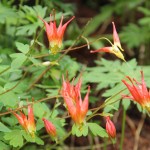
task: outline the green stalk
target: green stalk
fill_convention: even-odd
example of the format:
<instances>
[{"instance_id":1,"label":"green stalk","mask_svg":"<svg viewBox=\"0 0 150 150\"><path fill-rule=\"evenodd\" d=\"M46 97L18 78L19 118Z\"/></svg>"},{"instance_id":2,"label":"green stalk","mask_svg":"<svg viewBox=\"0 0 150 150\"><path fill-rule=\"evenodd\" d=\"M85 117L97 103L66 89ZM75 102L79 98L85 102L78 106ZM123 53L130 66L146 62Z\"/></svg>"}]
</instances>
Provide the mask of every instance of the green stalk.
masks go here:
<instances>
[{"instance_id":1,"label":"green stalk","mask_svg":"<svg viewBox=\"0 0 150 150\"><path fill-rule=\"evenodd\" d=\"M104 140L104 144L103 149L106 150L107 150L108 141L109 140L105 138Z\"/></svg>"},{"instance_id":2,"label":"green stalk","mask_svg":"<svg viewBox=\"0 0 150 150\"><path fill-rule=\"evenodd\" d=\"M35 5L39 5L39 0L36 0L35 3Z\"/></svg>"},{"instance_id":3,"label":"green stalk","mask_svg":"<svg viewBox=\"0 0 150 150\"><path fill-rule=\"evenodd\" d=\"M123 144L125 131L125 125L126 115L126 111L124 107L123 108L123 114L122 125L121 138L120 146L120 150L123 150Z\"/></svg>"}]
</instances>

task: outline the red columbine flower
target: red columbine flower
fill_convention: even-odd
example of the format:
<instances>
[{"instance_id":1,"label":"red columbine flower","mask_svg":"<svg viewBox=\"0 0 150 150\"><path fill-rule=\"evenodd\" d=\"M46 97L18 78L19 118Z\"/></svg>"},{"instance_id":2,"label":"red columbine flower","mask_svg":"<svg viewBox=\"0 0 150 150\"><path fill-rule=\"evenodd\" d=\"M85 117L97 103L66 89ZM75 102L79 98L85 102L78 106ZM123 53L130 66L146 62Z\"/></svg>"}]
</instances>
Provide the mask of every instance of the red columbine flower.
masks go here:
<instances>
[{"instance_id":1,"label":"red columbine flower","mask_svg":"<svg viewBox=\"0 0 150 150\"><path fill-rule=\"evenodd\" d=\"M33 138L36 131L36 128L34 118L33 110L31 105L28 105L28 117L21 111L20 110L20 115L14 112L12 112L14 116L18 119L18 121L23 128L30 134L31 134L31 135Z\"/></svg>"},{"instance_id":2,"label":"red columbine flower","mask_svg":"<svg viewBox=\"0 0 150 150\"><path fill-rule=\"evenodd\" d=\"M55 138L56 136L57 135L55 126L49 121L44 118L42 119L44 122L44 124L47 132L51 137Z\"/></svg>"},{"instance_id":3,"label":"red columbine flower","mask_svg":"<svg viewBox=\"0 0 150 150\"><path fill-rule=\"evenodd\" d=\"M112 121L111 121L109 116L107 116L106 118L105 116L106 122L106 131L110 138L115 138L116 136L116 129Z\"/></svg>"},{"instance_id":4,"label":"red columbine flower","mask_svg":"<svg viewBox=\"0 0 150 150\"><path fill-rule=\"evenodd\" d=\"M49 24L41 18L39 17L44 23L45 27L46 27L46 31L48 39L50 43L50 49L52 53L52 54L56 54L61 48L62 46L62 42L64 34L65 31L67 26L75 17L74 15L68 22L66 22L63 26L62 24L63 20L63 16L62 15L61 20L58 28L56 27L55 14L54 15L54 19L52 19L52 15L50 13L50 22Z\"/></svg>"},{"instance_id":5,"label":"red columbine flower","mask_svg":"<svg viewBox=\"0 0 150 150\"><path fill-rule=\"evenodd\" d=\"M87 112L88 110L88 99L90 88L89 86L88 89L88 90L86 95L83 101L82 101L80 92L82 81L81 83L81 79L80 78L78 82L75 86L68 82L70 81L66 80L66 82L63 77L63 84L61 92L62 97L63 97L69 113L70 113L71 116L74 122L79 125L83 123Z\"/></svg>"},{"instance_id":6,"label":"red columbine flower","mask_svg":"<svg viewBox=\"0 0 150 150\"><path fill-rule=\"evenodd\" d=\"M115 26L114 22L112 22L113 28L113 36L114 44L112 44L109 40L105 38L105 39L109 41L112 46L108 47L104 47L97 50L91 51L90 50L91 53L100 52L107 52L115 54L117 57L125 61L123 54L122 55L121 51L124 51L121 46L120 40L117 32Z\"/></svg>"},{"instance_id":7,"label":"red columbine flower","mask_svg":"<svg viewBox=\"0 0 150 150\"><path fill-rule=\"evenodd\" d=\"M131 83L131 85L129 84L124 80L121 81L126 85L126 86L130 92L131 94L131 96L123 95L123 98L128 98L137 102L144 108L150 112L150 90L149 92L146 86L146 84L144 80L144 75L142 70L141 72L141 79L142 83L137 82L137 80L133 79L131 79L128 75L127 77Z\"/></svg>"}]
</instances>

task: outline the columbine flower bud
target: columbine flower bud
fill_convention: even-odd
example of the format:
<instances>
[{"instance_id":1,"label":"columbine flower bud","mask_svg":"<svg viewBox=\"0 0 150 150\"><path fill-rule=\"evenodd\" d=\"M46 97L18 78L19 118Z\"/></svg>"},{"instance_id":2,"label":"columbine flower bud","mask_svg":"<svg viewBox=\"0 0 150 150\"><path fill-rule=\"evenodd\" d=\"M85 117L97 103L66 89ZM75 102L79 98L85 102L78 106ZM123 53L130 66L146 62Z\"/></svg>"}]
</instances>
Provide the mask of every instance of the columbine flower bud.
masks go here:
<instances>
[{"instance_id":1,"label":"columbine flower bud","mask_svg":"<svg viewBox=\"0 0 150 150\"><path fill-rule=\"evenodd\" d=\"M44 122L44 124L47 132L51 137L55 138L56 136L57 135L55 126L49 121L44 118L42 119Z\"/></svg>"},{"instance_id":2,"label":"columbine flower bud","mask_svg":"<svg viewBox=\"0 0 150 150\"><path fill-rule=\"evenodd\" d=\"M106 131L110 138L115 138L116 136L116 129L112 121L111 121L109 116L107 116L106 119Z\"/></svg>"}]
</instances>

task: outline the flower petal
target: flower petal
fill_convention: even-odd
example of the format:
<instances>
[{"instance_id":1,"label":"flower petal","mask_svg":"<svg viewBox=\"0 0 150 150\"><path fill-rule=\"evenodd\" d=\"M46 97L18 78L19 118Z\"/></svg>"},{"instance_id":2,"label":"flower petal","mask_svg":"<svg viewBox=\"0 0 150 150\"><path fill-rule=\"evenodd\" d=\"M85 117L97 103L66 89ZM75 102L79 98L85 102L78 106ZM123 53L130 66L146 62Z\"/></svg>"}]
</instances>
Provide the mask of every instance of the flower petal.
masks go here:
<instances>
[{"instance_id":1,"label":"flower petal","mask_svg":"<svg viewBox=\"0 0 150 150\"><path fill-rule=\"evenodd\" d=\"M117 32L116 29L114 22L112 22L113 28L113 35L114 45L115 45L120 48L120 50L124 51L121 46L120 40Z\"/></svg>"},{"instance_id":2,"label":"flower petal","mask_svg":"<svg viewBox=\"0 0 150 150\"><path fill-rule=\"evenodd\" d=\"M103 52L107 52L112 53L113 48L111 47L105 47L101 48L97 50L91 50L90 53Z\"/></svg>"}]
</instances>

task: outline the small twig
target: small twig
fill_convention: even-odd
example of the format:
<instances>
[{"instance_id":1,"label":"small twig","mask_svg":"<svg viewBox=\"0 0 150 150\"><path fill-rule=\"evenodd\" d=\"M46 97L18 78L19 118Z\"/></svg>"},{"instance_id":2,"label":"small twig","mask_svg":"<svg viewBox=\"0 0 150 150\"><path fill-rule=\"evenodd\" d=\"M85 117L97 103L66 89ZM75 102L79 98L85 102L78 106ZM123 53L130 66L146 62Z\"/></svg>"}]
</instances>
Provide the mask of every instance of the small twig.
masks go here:
<instances>
[{"instance_id":1,"label":"small twig","mask_svg":"<svg viewBox=\"0 0 150 150\"><path fill-rule=\"evenodd\" d=\"M103 104L96 108L95 108L91 110L96 110L91 114L93 115L88 116L86 120L88 121L89 120L94 116L95 116L96 113L101 109L108 105L110 105L118 101L119 99L120 101L120 98L115 100L116 101L114 101L110 103L111 99L112 99L118 95L126 89L126 88L123 89L119 91L119 92L105 100L105 102Z\"/></svg>"},{"instance_id":2,"label":"small twig","mask_svg":"<svg viewBox=\"0 0 150 150\"><path fill-rule=\"evenodd\" d=\"M80 39L82 35L80 35L72 45L73 46L71 46L68 48L60 51L60 53L64 52L63 55L63 56L69 52L72 51L78 50L84 47L87 47L89 45L93 44L93 43L98 41L101 40L105 40L110 43L111 47L113 45L111 41L108 39L104 37L101 37L90 42L87 43L89 44L84 44L80 46L73 47L75 44L79 39L80 36ZM41 54L43 55L35 56L33 57L35 58L40 58L49 56L49 54ZM61 54L60 58L62 56Z\"/></svg>"},{"instance_id":3,"label":"small twig","mask_svg":"<svg viewBox=\"0 0 150 150\"><path fill-rule=\"evenodd\" d=\"M66 55L71 49L78 41L84 33L85 30L89 23L90 23L91 19L90 19L85 26L82 31L80 35L79 35L71 46L58 58L57 61L61 60L64 56L65 55ZM87 44L86 43L86 45L87 45Z\"/></svg>"},{"instance_id":4,"label":"small twig","mask_svg":"<svg viewBox=\"0 0 150 150\"><path fill-rule=\"evenodd\" d=\"M51 99L61 97L60 95L56 95L58 96L49 97L41 99L37 101L35 101L29 104L25 105L21 107L19 107L13 110L10 110L6 112L0 113L0 116L6 115L11 113L14 112L21 110L24 108L27 108L28 106L28 105L37 103L45 101Z\"/></svg>"},{"instance_id":5,"label":"small twig","mask_svg":"<svg viewBox=\"0 0 150 150\"><path fill-rule=\"evenodd\" d=\"M87 48L90 49L90 45L88 39L86 37L82 36L81 36L87 43Z\"/></svg>"},{"instance_id":6,"label":"small twig","mask_svg":"<svg viewBox=\"0 0 150 150\"><path fill-rule=\"evenodd\" d=\"M127 115L126 116L126 121L129 126L130 127L133 134L134 135L135 135L136 129L134 121Z\"/></svg>"},{"instance_id":7,"label":"small twig","mask_svg":"<svg viewBox=\"0 0 150 150\"><path fill-rule=\"evenodd\" d=\"M47 72L50 68L50 66L48 66L39 76L30 86L27 90L27 93L40 79L46 74L44 73L48 73Z\"/></svg>"},{"instance_id":8,"label":"small twig","mask_svg":"<svg viewBox=\"0 0 150 150\"><path fill-rule=\"evenodd\" d=\"M135 135L135 139L134 146L133 150L138 150L139 138L140 140L140 134L143 127L146 116L145 114L142 114L142 116L137 128Z\"/></svg>"},{"instance_id":9,"label":"small twig","mask_svg":"<svg viewBox=\"0 0 150 150\"><path fill-rule=\"evenodd\" d=\"M27 72L25 72L20 80L11 88L1 93L0 94L1 95L2 95L13 90L14 89L21 83L25 76L26 76Z\"/></svg>"},{"instance_id":10,"label":"small twig","mask_svg":"<svg viewBox=\"0 0 150 150\"><path fill-rule=\"evenodd\" d=\"M0 76L2 74L11 68L10 66L8 67L2 71L0 72Z\"/></svg>"}]
</instances>

